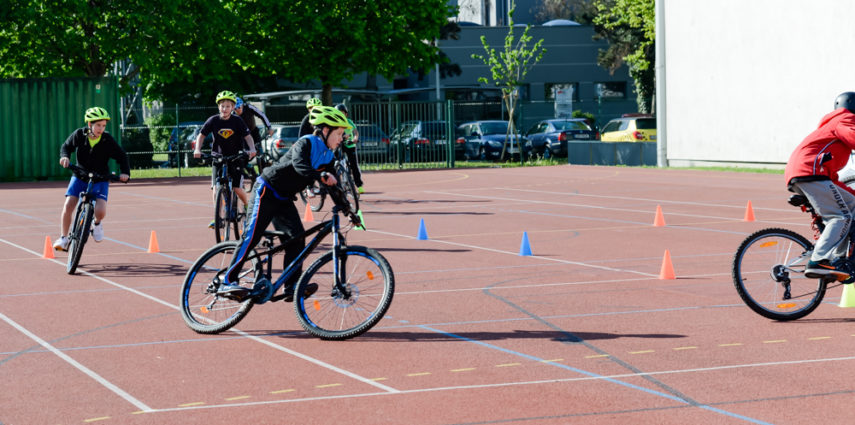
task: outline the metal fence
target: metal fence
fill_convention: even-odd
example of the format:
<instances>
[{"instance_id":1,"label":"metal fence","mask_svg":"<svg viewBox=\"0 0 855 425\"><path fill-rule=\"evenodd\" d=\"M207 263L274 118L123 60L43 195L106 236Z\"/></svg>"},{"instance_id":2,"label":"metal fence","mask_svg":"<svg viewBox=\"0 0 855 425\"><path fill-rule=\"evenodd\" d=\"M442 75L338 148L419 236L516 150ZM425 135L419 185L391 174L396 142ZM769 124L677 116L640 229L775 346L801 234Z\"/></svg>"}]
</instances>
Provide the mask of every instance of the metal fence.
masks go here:
<instances>
[{"instance_id":1,"label":"metal fence","mask_svg":"<svg viewBox=\"0 0 855 425\"><path fill-rule=\"evenodd\" d=\"M390 168L437 168L454 167L460 160L473 158L456 134L457 126L467 121L507 119L508 113L500 101L429 101L425 102L384 100L375 102L354 102L348 104L351 119L356 123L360 132L358 155L361 164L382 166ZM202 123L209 117L218 113L216 107L191 107L175 105L161 109L144 120L129 119L122 128L124 145L132 160L132 168L178 168L194 166L189 141L194 140ZM307 111L303 102L263 105L264 112L274 126L294 127L299 125ZM520 102L515 115L517 131L522 133L537 121L555 117L554 102ZM576 102L576 108L598 117L598 122L603 123L618 114L604 114L601 102Z\"/></svg>"}]
</instances>

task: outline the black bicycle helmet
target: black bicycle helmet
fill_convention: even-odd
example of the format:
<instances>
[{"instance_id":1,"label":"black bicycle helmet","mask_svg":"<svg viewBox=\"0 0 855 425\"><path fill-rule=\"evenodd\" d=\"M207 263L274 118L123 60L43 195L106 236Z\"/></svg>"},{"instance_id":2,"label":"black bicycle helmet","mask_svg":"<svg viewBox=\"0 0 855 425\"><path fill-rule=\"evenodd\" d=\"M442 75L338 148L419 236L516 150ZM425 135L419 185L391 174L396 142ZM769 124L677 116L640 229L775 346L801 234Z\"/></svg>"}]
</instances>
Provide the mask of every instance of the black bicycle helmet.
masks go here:
<instances>
[{"instance_id":1,"label":"black bicycle helmet","mask_svg":"<svg viewBox=\"0 0 855 425\"><path fill-rule=\"evenodd\" d=\"M336 110L337 109L346 115L348 115L348 110L345 104L342 103L335 105Z\"/></svg>"},{"instance_id":2,"label":"black bicycle helmet","mask_svg":"<svg viewBox=\"0 0 855 425\"><path fill-rule=\"evenodd\" d=\"M836 97L834 105L834 110L842 107L848 110L853 113L855 113L855 92L844 92Z\"/></svg>"}]
</instances>

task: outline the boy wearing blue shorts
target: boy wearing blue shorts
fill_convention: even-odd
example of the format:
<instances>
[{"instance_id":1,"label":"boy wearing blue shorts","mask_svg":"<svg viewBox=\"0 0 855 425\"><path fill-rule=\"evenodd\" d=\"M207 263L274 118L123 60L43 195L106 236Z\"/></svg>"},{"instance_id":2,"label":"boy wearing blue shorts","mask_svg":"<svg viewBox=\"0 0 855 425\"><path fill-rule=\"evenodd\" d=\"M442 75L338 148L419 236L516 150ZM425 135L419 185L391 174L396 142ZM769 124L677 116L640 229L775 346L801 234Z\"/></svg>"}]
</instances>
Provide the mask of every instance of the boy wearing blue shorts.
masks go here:
<instances>
[{"instance_id":1,"label":"boy wearing blue shorts","mask_svg":"<svg viewBox=\"0 0 855 425\"><path fill-rule=\"evenodd\" d=\"M60 153L60 165L65 168L69 167L71 154L76 152L76 160L78 165L87 170L100 174L109 174L108 160L112 158L119 164L121 171L120 180L126 182L130 176L130 169L127 154L110 134L105 132L106 125L111 118L105 109L98 107L93 107L86 110L84 117L87 126L74 131L61 146ZM53 245L54 249L65 251L69 243L68 234L73 214L78 201L78 195L86 189L87 182L72 176L65 195L66 199L61 215L61 235ZM102 220L106 215L109 181L94 182L93 190L97 195L92 233L93 238L97 243L103 240L103 231Z\"/></svg>"}]
</instances>

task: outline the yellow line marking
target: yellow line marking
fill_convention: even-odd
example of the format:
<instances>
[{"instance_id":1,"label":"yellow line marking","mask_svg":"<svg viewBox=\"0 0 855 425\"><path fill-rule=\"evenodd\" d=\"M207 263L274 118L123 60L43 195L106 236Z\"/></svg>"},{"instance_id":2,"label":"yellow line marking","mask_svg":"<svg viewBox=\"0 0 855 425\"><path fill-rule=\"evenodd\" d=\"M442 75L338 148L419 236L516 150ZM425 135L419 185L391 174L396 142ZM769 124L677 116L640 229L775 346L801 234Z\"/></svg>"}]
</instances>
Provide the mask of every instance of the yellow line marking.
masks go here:
<instances>
[{"instance_id":1,"label":"yellow line marking","mask_svg":"<svg viewBox=\"0 0 855 425\"><path fill-rule=\"evenodd\" d=\"M672 349L676 351L679 350L687 350L696 349L699 347L695 346L686 346L682 347L676 347Z\"/></svg>"},{"instance_id":2,"label":"yellow line marking","mask_svg":"<svg viewBox=\"0 0 855 425\"><path fill-rule=\"evenodd\" d=\"M656 351L654 350L643 350L639 351L634 351L628 353L630 354L643 354L652 353Z\"/></svg>"},{"instance_id":3,"label":"yellow line marking","mask_svg":"<svg viewBox=\"0 0 855 425\"><path fill-rule=\"evenodd\" d=\"M270 394L280 394L285 393L297 391L294 389L282 389L284 390L279 390L271 391Z\"/></svg>"},{"instance_id":4,"label":"yellow line marking","mask_svg":"<svg viewBox=\"0 0 855 425\"><path fill-rule=\"evenodd\" d=\"M462 372L475 370L477 368L462 368L458 369L452 369L451 372Z\"/></svg>"},{"instance_id":5,"label":"yellow line marking","mask_svg":"<svg viewBox=\"0 0 855 425\"><path fill-rule=\"evenodd\" d=\"M136 411L131 413L133 415L138 415L148 413L150 412L144 411Z\"/></svg>"},{"instance_id":6,"label":"yellow line marking","mask_svg":"<svg viewBox=\"0 0 855 425\"><path fill-rule=\"evenodd\" d=\"M518 366L522 364L520 363L509 363L505 364L499 364L494 367L507 367Z\"/></svg>"},{"instance_id":7,"label":"yellow line marking","mask_svg":"<svg viewBox=\"0 0 855 425\"><path fill-rule=\"evenodd\" d=\"M729 343L725 344L720 344L717 346L722 347L738 346L742 346L744 344L742 343Z\"/></svg>"},{"instance_id":8,"label":"yellow line marking","mask_svg":"<svg viewBox=\"0 0 855 425\"><path fill-rule=\"evenodd\" d=\"M432 372L421 372L417 373L411 373L406 375L406 376L411 377L423 376L432 374L430 373Z\"/></svg>"},{"instance_id":9,"label":"yellow line marking","mask_svg":"<svg viewBox=\"0 0 855 425\"><path fill-rule=\"evenodd\" d=\"M248 395L242 395L244 396L239 396L227 398L224 400L229 401L233 401L247 399L251 397Z\"/></svg>"},{"instance_id":10,"label":"yellow line marking","mask_svg":"<svg viewBox=\"0 0 855 425\"><path fill-rule=\"evenodd\" d=\"M84 420L84 422L89 423L111 419L110 418L109 416L104 416L106 417L101 417L88 419Z\"/></svg>"},{"instance_id":11,"label":"yellow line marking","mask_svg":"<svg viewBox=\"0 0 855 425\"><path fill-rule=\"evenodd\" d=\"M591 355L585 356L585 358L590 359L597 358L601 358L608 357L611 355L605 354L602 354L598 355Z\"/></svg>"},{"instance_id":12,"label":"yellow line marking","mask_svg":"<svg viewBox=\"0 0 855 425\"><path fill-rule=\"evenodd\" d=\"M204 402L194 402L190 403L181 404L177 407L187 407L203 405L206 403Z\"/></svg>"},{"instance_id":13,"label":"yellow line marking","mask_svg":"<svg viewBox=\"0 0 855 425\"><path fill-rule=\"evenodd\" d=\"M821 340L830 339L833 337L827 336L824 336L820 337L813 337L807 339L809 340Z\"/></svg>"},{"instance_id":14,"label":"yellow line marking","mask_svg":"<svg viewBox=\"0 0 855 425\"><path fill-rule=\"evenodd\" d=\"M385 377L379 377L377 378L372 378L369 380L376 381L383 381L389 379Z\"/></svg>"},{"instance_id":15,"label":"yellow line marking","mask_svg":"<svg viewBox=\"0 0 855 425\"><path fill-rule=\"evenodd\" d=\"M332 384L328 384L320 385L316 385L316 388L326 388L335 387L343 385L344 384L339 383L336 383Z\"/></svg>"},{"instance_id":16,"label":"yellow line marking","mask_svg":"<svg viewBox=\"0 0 855 425\"><path fill-rule=\"evenodd\" d=\"M763 341L764 344L783 343L787 342L788 341L784 339L785 340L771 340Z\"/></svg>"},{"instance_id":17,"label":"yellow line marking","mask_svg":"<svg viewBox=\"0 0 855 425\"><path fill-rule=\"evenodd\" d=\"M559 359L543 360L540 362L547 363L556 362L560 362L564 360L565 359L560 358Z\"/></svg>"}]
</instances>

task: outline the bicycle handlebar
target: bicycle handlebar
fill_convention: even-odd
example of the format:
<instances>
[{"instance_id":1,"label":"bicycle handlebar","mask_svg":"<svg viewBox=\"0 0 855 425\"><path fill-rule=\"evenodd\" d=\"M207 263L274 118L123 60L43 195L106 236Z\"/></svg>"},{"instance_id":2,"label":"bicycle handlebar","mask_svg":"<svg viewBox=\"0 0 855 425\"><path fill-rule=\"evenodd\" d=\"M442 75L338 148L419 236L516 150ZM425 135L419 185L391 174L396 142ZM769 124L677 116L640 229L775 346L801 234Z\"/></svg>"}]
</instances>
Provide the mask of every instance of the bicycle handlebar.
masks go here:
<instances>
[{"instance_id":1,"label":"bicycle handlebar","mask_svg":"<svg viewBox=\"0 0 855 425\"><path fill-rule=\"evenodd\" d=\"M361 220L355 211L351 211L350 207L350 203L346 200L346 196L344 192L338 184L330 186L326 186L328 193L335 204L338 207L342 214L346 216L355 227L363 226Z\"/></svg>"},{"instance_id":2,"label":"bicycle handlebar","mask_svg":"<svg viewBox=\"0 0 855 425\"><path fill-rule=\"evenodd\" d=\"M88 181L90 178L94 181L121 181L119 176L113 173L107 174L102 174L91 171L86 170L86 169L75 164L69 164L68 168L80 179ZM122 183L128 183L126 181Z\"/></svg>"},{"instance_id":3,"label":"bicycle handlebar","mask_svg":"<svg viewBox=\"0 0 855 425\"><path fill-rule=\"evenodd\" d=\"M206 160L210 159L214 162L221 164L234 162L242 160L249 161L249 155L244 151L239 151L237 154L226 156L202 153L201 158Z\"/></svg>"}]
</instances>

